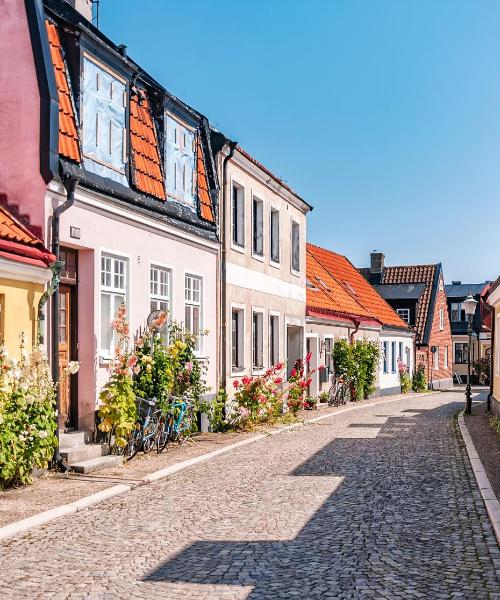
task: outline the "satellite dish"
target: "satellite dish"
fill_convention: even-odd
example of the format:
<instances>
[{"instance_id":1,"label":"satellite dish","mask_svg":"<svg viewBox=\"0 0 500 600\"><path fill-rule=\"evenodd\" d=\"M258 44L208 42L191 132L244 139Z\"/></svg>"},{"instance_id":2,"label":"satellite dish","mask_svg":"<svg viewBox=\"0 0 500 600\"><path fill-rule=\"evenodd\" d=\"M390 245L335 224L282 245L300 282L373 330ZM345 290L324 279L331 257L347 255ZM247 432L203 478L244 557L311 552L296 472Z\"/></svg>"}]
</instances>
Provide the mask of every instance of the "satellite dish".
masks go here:
<instances>
[{"instance_id":1,"label":"satellite dish","mask_svg":"<svg viewBox=\"0 0 500 600\"><path fill-rule=\"evenodd\" d=\"M156 326L155 321L166 311L158 310L154 310L148 315L147 320L147 324L149 328L153 329L157 332L162 332L166 329L167 325L167 321L160 327Z\"/></svg>"}]
</instances>

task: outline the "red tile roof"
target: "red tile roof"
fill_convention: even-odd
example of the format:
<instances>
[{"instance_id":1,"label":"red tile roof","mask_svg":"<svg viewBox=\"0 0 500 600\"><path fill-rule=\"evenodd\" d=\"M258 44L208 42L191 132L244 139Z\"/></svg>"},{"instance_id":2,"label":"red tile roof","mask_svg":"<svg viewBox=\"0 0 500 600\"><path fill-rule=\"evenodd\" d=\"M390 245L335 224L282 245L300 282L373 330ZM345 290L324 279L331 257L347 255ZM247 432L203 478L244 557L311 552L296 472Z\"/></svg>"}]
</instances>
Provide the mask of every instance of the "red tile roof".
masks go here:
<instances>
[{"instance_id":1,"label":"red tile roof","mask_svg":"<svg viewBox=\"0 0 500 600\"><path fill-rule=\"evenodd\" d=\"M197 152L196 161L197 159L197 183L201 217L207 221L214 222L214 214L211 197L210 195L203 150L199 135L198 135L196 144Z\"/></svg>"},{"instance_id":2,"label":"red tile roof","mask_svg":"<svg viewBox=\"0 0 500 600\"><path fill-rule=\"evenodd\" d=\"M81 157L77 127L74 107L70 89L66 65L63 57L62 48L57 27L51 22L46 19L46 26L58 93L59 101L59 154L74 161L81 162Z\"/></svg>"},{"instance_id":3,"label":"red tile roof","mask_svg":"<svg viewBox=\"0 0 500 600\"><path fill-rule=\"evenodd\" d=\"M50 253L44 246L42 241L31 232L4 207L0 205L0 256L19 262L29 263L37 266L46 267L55 260L55 256Z\"/></svg>"},{"instance_id":4,"label":"red tile roof","mask_svg":"<svg viewBox=\"0 0 500 600\"><path fill-rule=\"evenodd\" d=\"M384 267L381 284L388 284L425 283L425 288L421 295L419 300L415 326L420 341L424 340L425 329L427 321L437 265L412 265L410 266L398 266Z\"/></svg>"},{"instance_id":5,"label":"red tile roof","mask_svg":"<svg viewBox=\"0 0 500 600\"><path fill-rule=\"evenodd\" d=\"M132 94L130 100L130 133L132 169L132 177L135 187L141 191L162 200L166 198L157 135L147 96L143 90L136 90L137 94Z\"/></svg>"},{"instance_id":6,"label":"red tile roof","mask_svg":"<svg viewBox=\"0 0 500 600\"><path fill-rule=\"evenodd\" d=\"M407 329L407 325L392 308L364 278L346 257L308 243L307 248L308 259L307 264L307 278L318 287L310 278L316 276L316 272L309 269L313 266L312 258L321 266L323 272L329 276L329 283L325 282L332 292L328 294L328 300L324 295L323 302L329 302L333 310L378 320L382 325ZM309 289L307 302L309 310L309 300L320 303L322 299L309 295Z\"/></svg>"}]
</instances>

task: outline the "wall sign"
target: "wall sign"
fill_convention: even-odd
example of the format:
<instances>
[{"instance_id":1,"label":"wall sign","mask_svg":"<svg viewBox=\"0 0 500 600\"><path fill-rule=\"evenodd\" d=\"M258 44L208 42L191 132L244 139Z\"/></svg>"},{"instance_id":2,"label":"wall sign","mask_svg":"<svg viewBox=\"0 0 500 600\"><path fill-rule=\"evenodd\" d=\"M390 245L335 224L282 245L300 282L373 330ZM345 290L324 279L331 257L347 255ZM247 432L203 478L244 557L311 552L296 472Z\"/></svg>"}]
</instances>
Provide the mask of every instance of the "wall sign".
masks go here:
<instances>
[{"instance_id":1,"label":"wall sign","mask_svg":"<svg viewBox=\"0 0 500 600\"><path fill-rule=\"evenodd\" d=\"M70 237L76 239L80 239L81 235L81 229L77 227L71 226L70 227Z\"/></svg>"}]
</instances>

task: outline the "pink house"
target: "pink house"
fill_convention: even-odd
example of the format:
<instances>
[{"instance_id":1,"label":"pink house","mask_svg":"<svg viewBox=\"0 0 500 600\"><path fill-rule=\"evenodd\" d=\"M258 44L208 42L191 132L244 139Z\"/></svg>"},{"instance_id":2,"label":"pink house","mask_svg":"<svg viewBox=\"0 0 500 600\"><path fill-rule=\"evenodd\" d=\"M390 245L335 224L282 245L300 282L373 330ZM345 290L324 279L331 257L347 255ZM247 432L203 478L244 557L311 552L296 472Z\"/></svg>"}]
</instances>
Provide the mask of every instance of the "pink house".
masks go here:
<instances>
[{"instance_id":1,"label":"pink house","mask_svg":"<svg viewBox=\"0 0 500 600\"><path fill-rule=\"evenodd\" d=\"M57 299L57 339L48 339L61 367L70 359L81 362L80 372L61 390L60 428L93 432L99 391L105 379L114 343L111 322L120 303L126 302L132 332L144 324L152 309L165 309L188 329L197 333L209 330L199 338L198 356L207 364L208 382L214 392L217 386L217 295L219 248L217 233L218 182L210 144L208 122L202 115L173 96L126 55L126 49L111 42L80 13L64 0L47 0L42 2L12 3L3 18L0 51L6 68L1 70L0 93L0 192L9 192L9 199L39 227L47 245L57 246L64 264Z\"/></svg>"}]
</instances>

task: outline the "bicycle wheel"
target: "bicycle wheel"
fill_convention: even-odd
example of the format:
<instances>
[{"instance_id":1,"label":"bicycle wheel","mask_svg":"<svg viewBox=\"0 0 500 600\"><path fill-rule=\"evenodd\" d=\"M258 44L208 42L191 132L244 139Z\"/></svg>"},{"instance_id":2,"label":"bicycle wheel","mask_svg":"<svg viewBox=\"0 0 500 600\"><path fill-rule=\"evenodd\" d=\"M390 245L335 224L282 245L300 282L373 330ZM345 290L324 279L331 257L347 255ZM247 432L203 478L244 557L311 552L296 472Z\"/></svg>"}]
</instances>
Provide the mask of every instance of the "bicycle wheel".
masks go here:
<instances>
[{"instance_id":1,"label":"bicycle wheel","mask_svg":"<svg viewBox=\"0 0 500 600\"><path fill-rule=\"evenodd\" d=\"M158 421L153 417L145 426L143 430L143 438L142 449L145 454L151 451L156 444L156 436L158 428Z\"/></svg>"},{"instance_id":2,"label":"bicycle wheel","mask_svg":"<svg viewBox=\"0 0 500 600\"><path fill-rule=\"evenodd\" d=\"M328 406L335 406L336 388L335 384L332 384L330 388L329 387L328 398Z\"/></svg>"},{"instance_id":3,"label":"bicycle wheel","mask_svg":"<svg viewBox=\"0 0 500 600\"><path fill-rule=\"evenodd\" d=\"M130 434L128 441L126 445L123 449L123 455L126 461L130 460L137 454L141 447L142 443L142 430L138 423L137 425Z\"/></svg>"},{"instance_id":4,"label":"bicycle wheel","mask_svg":"<svg viewBox=\"0 0 500 600\"><path fill-rule=\"evenodd\" d=\"M180 444L184 443L191 435L192 423L192 412L191 408L188 408L183 416L181 423L179 425L176 437L176 441Z\"/></svg>"},{"instance_id":5,"label":"bicycle wheel","mask_svg":"<svg viewBox=\"0 0 500 600\"><path fill-rule=\"evenodd\" d=\"M158 453L161 453L164 449L168 447L168 443L171 435L172 425L172 419L171 415L167 415L166 417L162 418L159 424L156 439L156 448Z\"/></svg>"}]
</instances>

